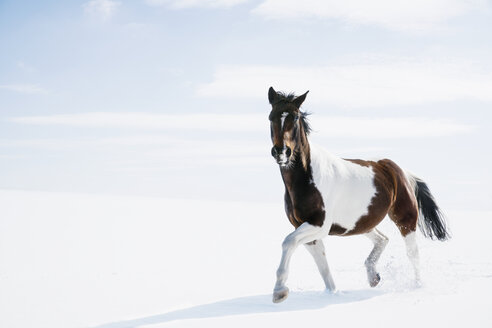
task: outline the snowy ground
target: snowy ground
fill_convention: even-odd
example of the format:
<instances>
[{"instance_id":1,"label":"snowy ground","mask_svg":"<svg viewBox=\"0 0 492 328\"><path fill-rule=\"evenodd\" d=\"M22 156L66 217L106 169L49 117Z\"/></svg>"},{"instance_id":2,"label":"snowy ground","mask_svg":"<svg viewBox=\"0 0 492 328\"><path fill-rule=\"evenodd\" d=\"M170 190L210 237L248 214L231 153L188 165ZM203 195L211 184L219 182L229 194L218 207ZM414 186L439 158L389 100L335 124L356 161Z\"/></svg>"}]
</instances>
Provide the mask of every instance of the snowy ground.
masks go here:
<instances>
[{"instance_id":1,"label":"snowy ground","mask_svg":"<svg viewBox=\"0 0 492 328\"><path fill-rule=\"evenodd\" d=\"M292 292L283 304L271 304L271 294L283 238L292 229L284 215L281 201L275 204L218 202L12 191L0 191L0 327L96 327L101 328L134 327L248 327L269 323L279 327L296 327L318 324L336 327L376 326L421 327L492 327L491 296L492 292L492 212L447 212L453 236L451 241L444 243L419 238L424 286L419 288L414 287L412 271L405 254L403 242L390 220L382 222L381 230L391 238L379 266L383 280L378 288L370 289L367 284L363 262L372 245L363 237L329 237L325 239L328 258L339 292L333 296L323 292L323 284L312 260L304 248L299 248L293 258L288 284Z\"/></svg>"}]
</instances>

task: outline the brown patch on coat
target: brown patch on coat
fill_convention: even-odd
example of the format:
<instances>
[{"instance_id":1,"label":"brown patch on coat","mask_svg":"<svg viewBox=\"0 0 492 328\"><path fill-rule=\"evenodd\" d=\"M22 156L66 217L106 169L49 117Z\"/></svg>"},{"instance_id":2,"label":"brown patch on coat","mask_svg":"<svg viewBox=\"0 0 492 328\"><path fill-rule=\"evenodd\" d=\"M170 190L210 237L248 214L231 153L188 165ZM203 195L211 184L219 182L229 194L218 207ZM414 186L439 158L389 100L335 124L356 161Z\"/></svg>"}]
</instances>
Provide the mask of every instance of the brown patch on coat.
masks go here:
<instances>
[{"instance_id":1,"label":"brown patch on coat","mask_svg":"<svg viewBox=\"0 0 492 328\"><path fill-rule=\"evenodd\" d=\"M376 162L356 159L351 159L347 161L366 167L372 167L374 174L374 185L376 189L376 194L372 199L367 214L363 216L356 222L355 226L352 230L343 232L341 227L336 227L330 230L330 235L339 235L348 236L367 233L379 224L385 217L388 214L395 223L403 236L411 232L416 230L418 215L418 208L414 193L402 169L392 161L388 159L384 159Z\"/></svg>"},{"instance_id":2,"label":"brown patch on coat","mask_svg":"<svg viewBox=\"0 0 492 328\"><path fill-rule=\"evenodd\" d=\"M298 121L298 130L300 134L300 142L298 146L296 151L298 151L300 155L304 170L308 170L308 166L310 162L310 150L309 143L307 139L307 135L302 125Z\"/></svg>"},{"instance_id":3,"label":"brown patch on coat","mask_svg":"<svg viewBox=\"0 0 492 328\"><path fill-rule=\"evenodd\" d=\"M396 175L397 179L396 197L393 205L388 212L390 218L397 226L403 236L405 236L410 233L416 231L417 224L419 213L418 205L413 188L406 177L406 176L402 169L393 162L387 159L385 165L392 168Z\"/></svg>"},{"instance_id":4,"label":"brown patch on coat","mask_svg":"<svg viewBox=\"0 0 492 328\"><path fill-rule=\"evenodd\" d=\"M347 231L348 230L344 228L337 224L332 224L332 225L329 232L330 235L339 235L337 236L344 235Z\"/></svg>"},{"instance_id":5,"label":"brown patch on coat","mask_svg":"<svg viewBox=\"0 0 492 328\"><path fill-rule=\"evenodd\" d=\"M293 163L293 167L284 169L281 169L282 176L286 188L284 197L286 213L290 222L295 228L299 227L302 223L307 222L315 226L322 226L325 218L324 204L321 194L312 182L312 177L309 166L307 171L304 169L302 161L296 159Z\"/></svg>"}]
</instances>

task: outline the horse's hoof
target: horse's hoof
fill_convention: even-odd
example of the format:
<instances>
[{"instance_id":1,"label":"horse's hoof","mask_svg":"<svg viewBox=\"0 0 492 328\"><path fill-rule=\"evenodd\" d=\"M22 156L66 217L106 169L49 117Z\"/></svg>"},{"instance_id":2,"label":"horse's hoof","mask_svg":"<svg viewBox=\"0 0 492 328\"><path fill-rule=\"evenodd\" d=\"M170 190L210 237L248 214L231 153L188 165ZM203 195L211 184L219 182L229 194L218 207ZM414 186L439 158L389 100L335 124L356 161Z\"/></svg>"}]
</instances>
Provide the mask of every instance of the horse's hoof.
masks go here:
<instances>
[{"instance_id":1,"label":"horse's hoof","mask_svg":"<svg viewBox=\"0 0 492 328\"><path fill-rule=\"evenodd\" d=\"M376 273L376 275L374 275L370 280L369 278L369 283L371 287L376 287L379 283L381 279L380 275L378 274L380 273Z\"/></svg>"},{"instance_id":2,"label":"horse's hoof","mask_svg":"<svg viewBox=\"0 0 492 328\"><path fill-rule=\"evenodd\" d=\"M338 290L335 288L336 289L332 289L326 288L324 292L327 294L332 295L338 294Z\"/></svg>"},{"instance_id":3,"label":"horse's hoof","mask_svg":"<svg viewBox=\"0 0 492 328\"><path fill-rule=\"evenodd\" d=\"M275 290L273 294L273 299L272 299L274 303L279 303L283 301L288 297L289 289L286 287L283 288L279 290Z\"/></svg>"}]
</instances>

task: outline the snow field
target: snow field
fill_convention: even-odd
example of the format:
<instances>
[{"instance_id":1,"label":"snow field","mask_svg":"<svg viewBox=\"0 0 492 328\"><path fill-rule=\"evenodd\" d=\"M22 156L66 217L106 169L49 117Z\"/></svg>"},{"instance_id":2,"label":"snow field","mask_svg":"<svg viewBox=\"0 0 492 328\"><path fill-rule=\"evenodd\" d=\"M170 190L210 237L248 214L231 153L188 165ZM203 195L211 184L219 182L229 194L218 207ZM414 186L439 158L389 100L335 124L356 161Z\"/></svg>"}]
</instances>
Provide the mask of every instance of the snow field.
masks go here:
<instances>
[{"instance_id":1,"label":"snow field","mask_svg":"<svg viewBox=\"0 0 492 328\"><path fill-rule=\"evenodd\" d=\"M3 190L0 194L0 327L205 327L246 327L268 323L289 328L307 324L386 326L413 327L420 325L488 327L492 325L489 296L492 291L492 262L490 235L492 225L490 212L447 212L453 238L446 243L419 238L423 286L417 289L413 282L413 273L405 252L403 241L392 222L386 219L379 228L390 240L378 266L383 280L374 290L368 287L363 263L371 248L371 242L363 236L347 237L328 237L324 239L329 263L339 292L332 296L323 291L324 286L311 257L301 246L293 256L288 284L292 293L283 304L271 304L271 294L280 257L282 240L292 229L285 216L280 194L278 203L247 203L15 191Z\"/></svg>"}]
</instances>

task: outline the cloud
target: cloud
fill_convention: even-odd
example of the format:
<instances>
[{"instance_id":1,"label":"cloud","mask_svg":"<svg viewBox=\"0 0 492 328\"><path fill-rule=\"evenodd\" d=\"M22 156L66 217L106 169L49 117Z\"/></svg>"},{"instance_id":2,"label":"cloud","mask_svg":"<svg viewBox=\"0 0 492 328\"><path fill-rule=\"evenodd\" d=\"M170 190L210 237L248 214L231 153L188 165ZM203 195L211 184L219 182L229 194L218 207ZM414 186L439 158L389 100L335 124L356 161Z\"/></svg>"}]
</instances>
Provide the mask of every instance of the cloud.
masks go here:
<instances>
[{"instance_id":1,"label":"cloud","mask_svg":"<svg viewBox=\"0 0 492 328\"><path fill-rule=\"evenodd\" d=\"M169 6L177 9L197 7L230 7L250 1L248 0L146 0L146 3L153 6Z\"/></svg>"},{"instance_id":2,"label":"cloud","mask_svg":"<svg viewBox=\"0 0 492 328\"><path fill-rule=\"evenodd\" d=\"M482 11L488 8L487 0L416 0L412 1L402 0L349 0L345 1L329 0L307 0L303 1L291 0L266 0L253 10L254 13L269 19L303 19L307 18L334 19L347 24L360 25L376 25L395 30L419 31L442 28L444 23L452 19L474 11Z\"/></svg>"},{"instance_id":3,"label":"cloud","mask_svg":"<svg viewBox=\"0 0 492 328\"><path fill-rule=\"evenodd\" d=\"M195 114L186 114L182 115L170 114L160 114L129 112L120 113L102 112L89 112L91 113L68 114L44 116L33 116L12 118L12 122L34 125L59 125L81 127L89 127L93 128L102 127L145 129L166 129L175 130L184 129L188 130L231 131L249 131L252 129L263 129L268 126L266 116L244 115Z\"/></svg>"},{"instance_id":4,"label":"cloud","mask_svg":"<svg viewBox=\"0 0 492 328\"><path fill-rule=\"evenodd\" d=\"M177 137L167 133L165 134L140 134L115 137L95 137L69 138L47 138L25 139L0 139L0 147L9 148L32 148L61 149L72 150L76 148L105 149L126 148L136 148L140 150L156 149L174 149L174 153L183 153L187 154L191 151L195 154L210 154L215 155L219 153L236 154L257 152L259 149L258 145L251 142L251 140L223 139L212 142L209 140L193 138ZM270 142L266 138L265 143Z\"/></svg>"},{"instance_id":5,"label":"cloud","mask_svg":"<svg viewBox=\"0 0 492 328\"><path fill-rule=\"evenodd\" d=\"M338 64L322 66L298 67L268 66L224 66L219 68L214 75L213 81L199 86L196 94L204 97L256 99L266 99L266 91L270 85L279 90L303 92L309 89L311 102L341 107L374 107L396 105L412 105L433 102L444 102L464 99L484 101L488 102L492 101L492 72L482 67L475 67L461 62L429 61L408 61L400 59L351 64Z\"/></svg>"},{"instance_id":6,"label":"cloud","mask_svg":"<svg viewBox=\"0 0 492 328\"><path fill-rule=\"evenodd\" d=\"M315 132L321 137L333 137L378 138L382 139L391 138L416 138L441 137L473 132L474 127L470 125L455 122L451 120L420 117L395 118L339 117L321 117L312 120L312 126Z\"/></svg>"},{"instance_id":7,"label":"cloud","mask_svg":"<svg viewBox=\"0 0 492 328\"><path fill-rule=\"evenodd\" d=\"M29 73L37 72L35 71L37 70L33 67L29 65L24 62L19 60L19 61L16 62L17 67L23 71Z\"/></svg>"},{"instance_id":8,"label":"cloud","mask_svg":"<svg viewBox=\"0 0 492 328\"><path fill-rule=\"evenodd\" d=\"M44 94L48 93L48 91L40 86L39 85L27 84L10 84L8 85L0 85L0 89L11 91L24 94Z\"/></svg>"},{"instance_id":9,"label":"cloud","mask_svg":"<svg viewBox=\"0 0 492 328\"><path fill-rule=\"evenodd\" d=\"M215 133L233 133L237 135L241 133L264 133L268 134L269 124L266 114L235 115L218 114L175 115L143 113L118 113L97 112L91 113L44 116L35 116L11 118L11 122L33 125L53 125L89 128L115 128L157 130L167 132L179 130L188 131L190 135L204 137L203 132L207 131ZM315 135L320 137L395 138L409 138L440 137L468 133L474 130L473 126L444 119L438 119L422 117L394 118L340 117L316 116L311 119ZM167 137L144 136L101 140L102 144L119 144L134 145L174 143L174 139Z\"/></svg>"},{"instance_id":10,"label":"cloud","mask_svg":"<svg viewBox=\"0 0 492 328\"><path fill-rule=\"evenodd\" d=\"M99 19L103 21L107 21L112 18L116 10L121 3L117 1L105 0L91 0L83 5L84 10L86 14L92 17Z\"/></svg>"}]
</instances>

